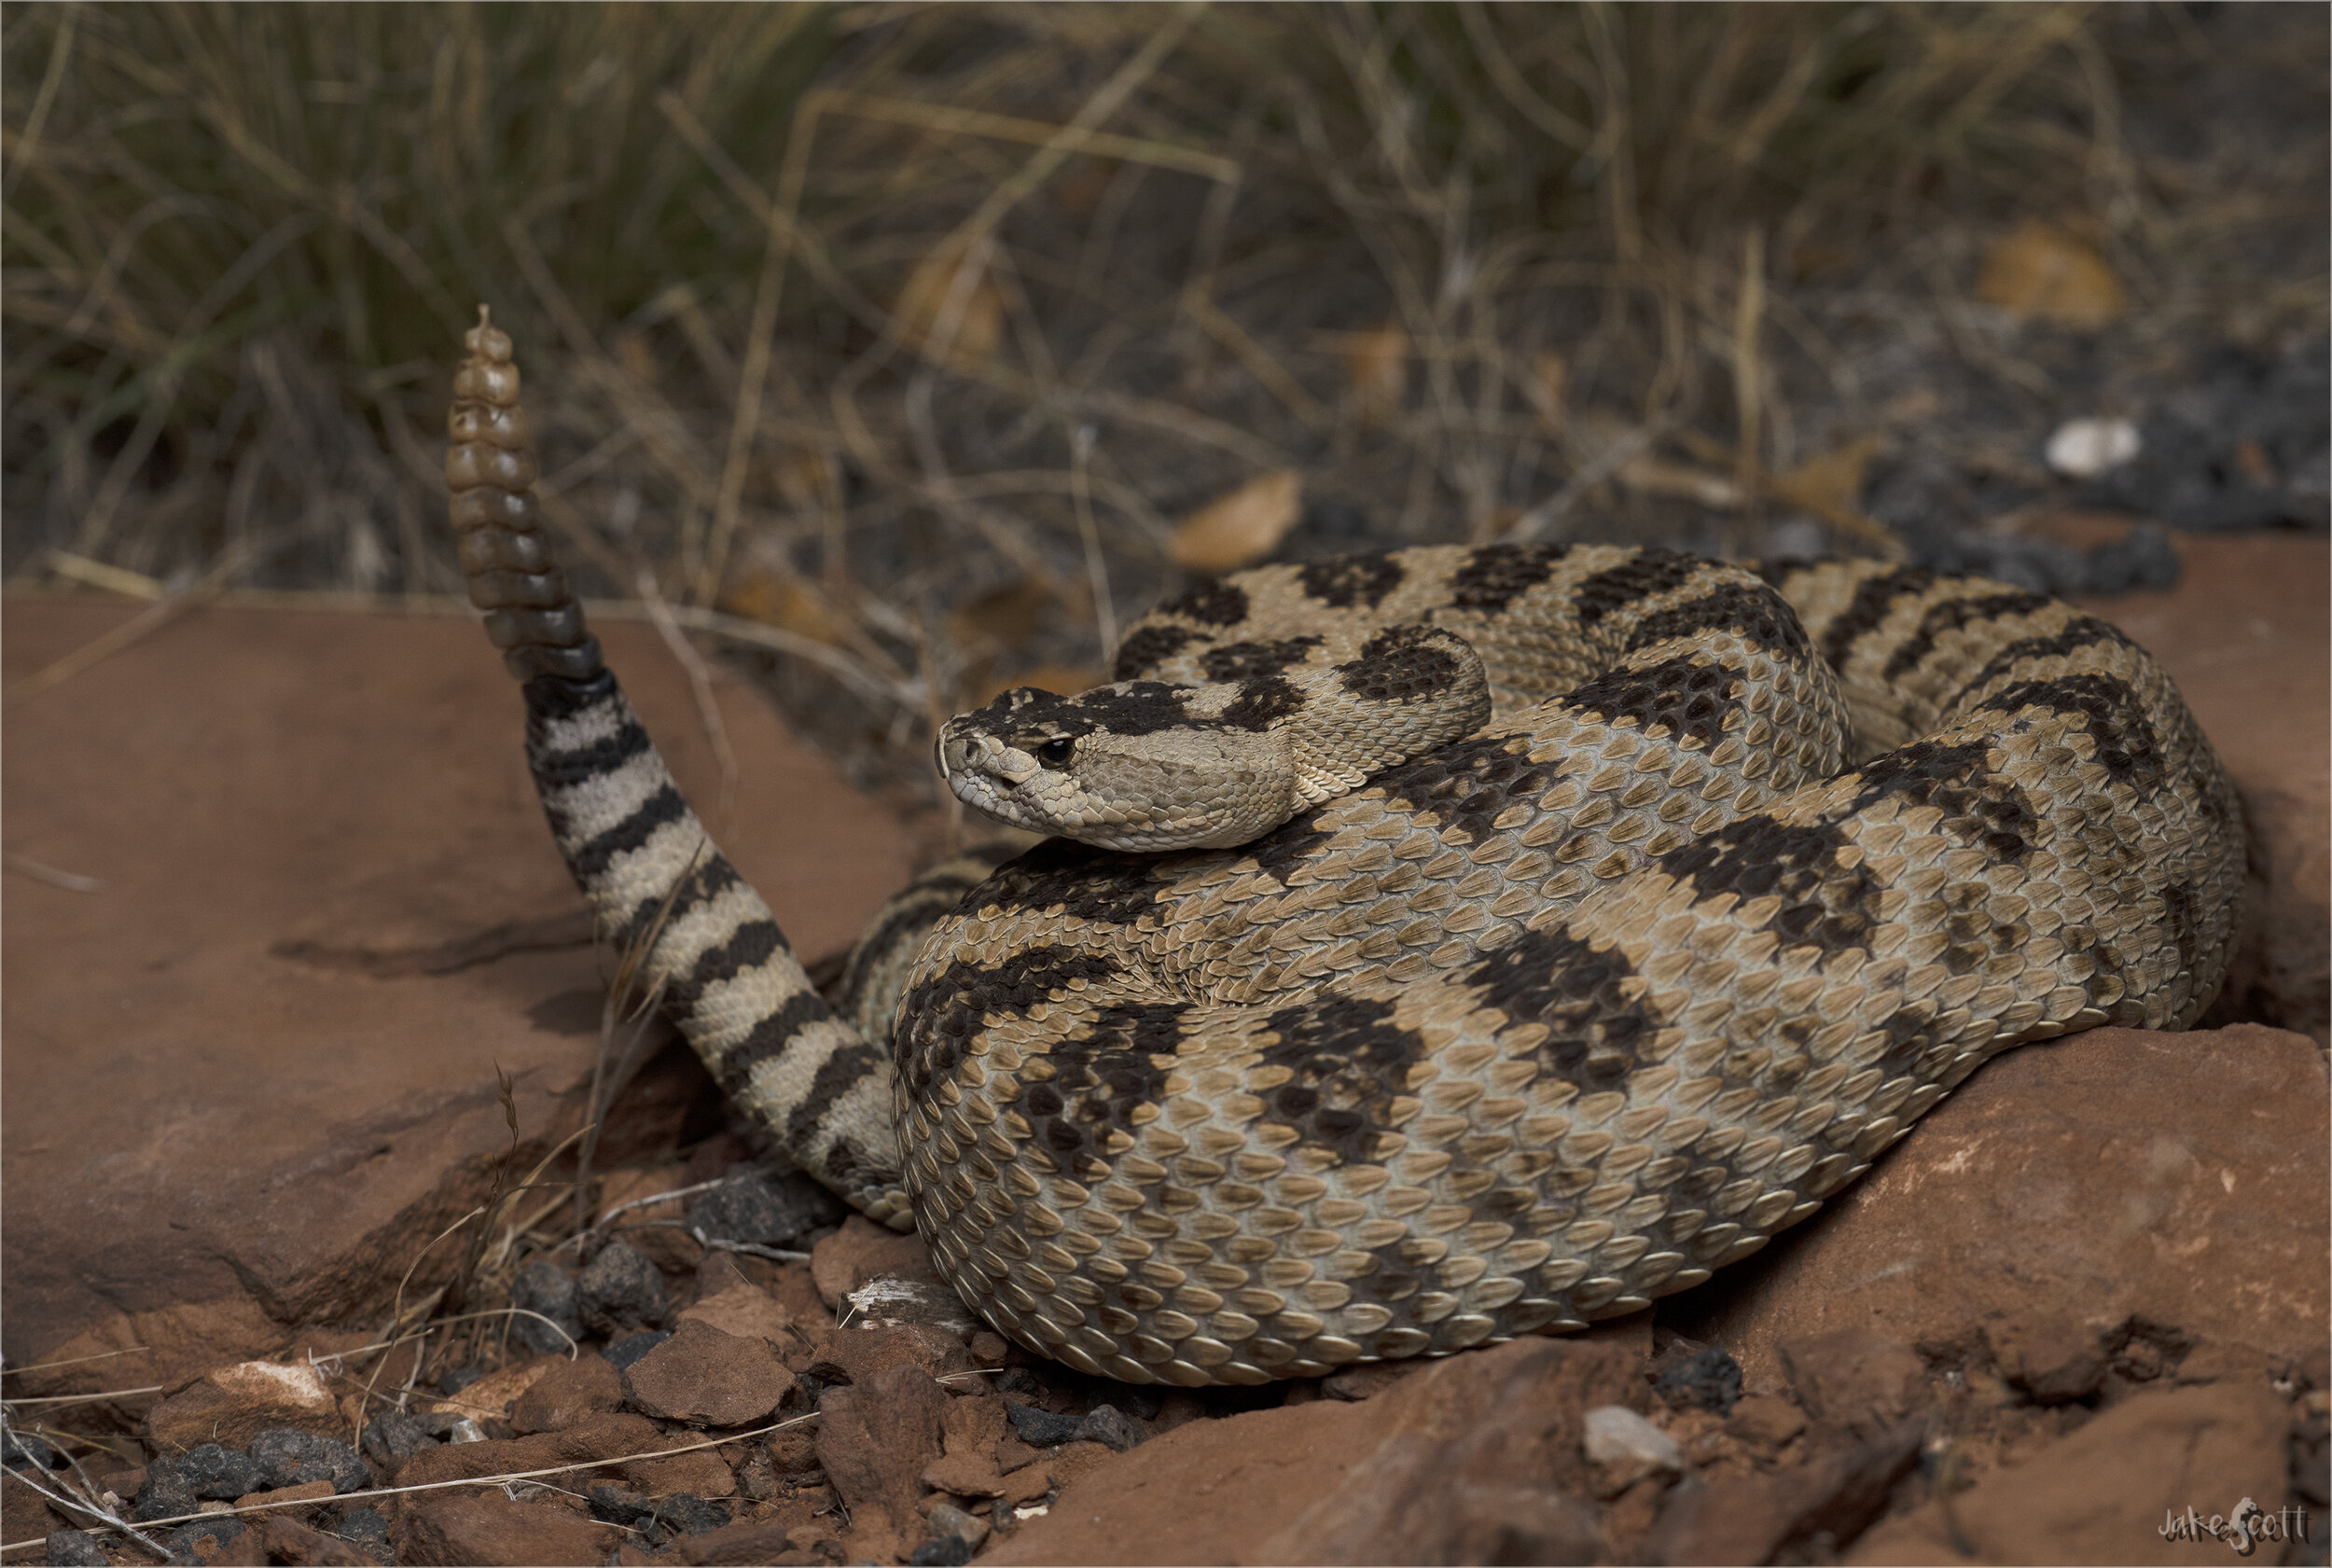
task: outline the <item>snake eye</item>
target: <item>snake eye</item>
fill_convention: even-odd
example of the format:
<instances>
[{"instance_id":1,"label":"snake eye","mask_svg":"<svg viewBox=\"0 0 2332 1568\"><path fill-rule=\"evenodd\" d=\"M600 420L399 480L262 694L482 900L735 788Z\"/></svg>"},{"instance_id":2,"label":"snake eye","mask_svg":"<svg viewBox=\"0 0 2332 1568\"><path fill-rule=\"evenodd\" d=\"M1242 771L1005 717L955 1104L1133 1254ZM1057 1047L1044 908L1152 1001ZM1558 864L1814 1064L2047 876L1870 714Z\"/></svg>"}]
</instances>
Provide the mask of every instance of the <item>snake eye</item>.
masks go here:
<instances>
[{"instance_id":1,"label":"snake eye","mask_svg":"<svg viewBox=\"0 0 2332 1568\"><path fill-rule=\"evenodd\" d=\"M1066 765L1070 759L1075 748L1074 738L1059 737L1048 741L1036 747L1034 755L1043 765L1055 768Z\"/></svg>"}]
</instances>

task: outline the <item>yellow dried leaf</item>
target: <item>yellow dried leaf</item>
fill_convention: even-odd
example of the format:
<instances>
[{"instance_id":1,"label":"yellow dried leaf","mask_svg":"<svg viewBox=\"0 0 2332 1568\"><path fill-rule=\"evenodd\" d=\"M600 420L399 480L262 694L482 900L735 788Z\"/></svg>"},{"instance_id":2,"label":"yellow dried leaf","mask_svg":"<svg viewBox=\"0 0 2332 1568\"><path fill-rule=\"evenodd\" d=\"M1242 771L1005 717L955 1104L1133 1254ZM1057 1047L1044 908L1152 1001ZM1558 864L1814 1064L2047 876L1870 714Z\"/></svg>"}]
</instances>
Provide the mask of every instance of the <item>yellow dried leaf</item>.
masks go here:
<instances>
[{"instance_id":1,"label":"yellow dried leaf","mask_svg":"<svg viewBox=\"0 0 2332 1568\"><path fill-rule=\"evenodd\" d=\"M1398 413L1406 395L1409 337L1398 324L1387 324L1380 328L1350 335L1344 340L1344 359L1361 417L1371 423L1386 423Z\"/></svg>"},{"instance_id":2,"label":"yellow dried leaf","mask_svg":"<svg viewBox=\"0 0 2332 1568\"><path fill-rule=\"evenodd\" d=\"M1058 618L1065 613L1059 605L1059 595L1051 585L1032 577L1025 577L976 598L953 612L948 622L951 638L960 646L983 642L1009 650L1018 647L1030 639L1048 616Z\"/></svg>"},{"instance_id":3,"label":"yellow dried leaf","mask_svg":"<svg viewBox=\"0 0 2332 1568\"><path fill-rule=\"evenodd\" d=\"M1847 445L1811 458L1771 482L1771 491L1779 498L1822 518L1857 510L1869 463L1883 444L1877 436L1866 436Z\"/></svg>"},{"instance_id":4,"label":"yellow dried leaf","mask_svg":"<svg viewBox=\"0 0 2332 1568\"><path fill-rule=\"evenodd\" d=\"M823 598L795 576L758 568L739 575L720 599L718 607L729 613L831 645L841 645L844 640L843 624Z\"/></svg>"},{"instance_id":5,"label":"yellow dried leaf","mask_svg":"<svg viewBox=\"0 0 2332 1568\"><path fill-rule=\"evenodd\" d=\"M1978 297L2021 318L2038 318L2078 327L2099 327L2121 316L2129 307L2125 290L2107 261L2089 243L2055 225L2034 218L1992 246L1983 259L1976 289Z\"/></svg>"},{"instance_id":6,"label":"yellow dried leaf","mask_svg":"<svg viewBox=\"0 0 2332 1568\"><path fill-rule=\"evenodd\" d=\"M1562 354L1551 350L1542 350L1534 354L1522 387L1542 426L1550 433L1559 433L1568 423L1567 388L1567 362Z\"/></svg>"},{"instance_id":7,"label":"yellow dried leaf","mask_svg":"<svg viewBox=\"0 0 2332 1568\"><path fill-rule=\"evenodd\" d=\"M1860 498L1870 462L1886 445L1881 436L1867 435L1846 445L1808 460L1788 473L1770 479L1765 487L1770 495L1844 533L1856 535L1892 552L1900 551L1900 543L1888 527L1860 509Z\"/></svg>"},{"instance_id":8,"label":"yellow dried leaf","mask_svg":"<svg viewBox=\"0 0 2332 1568\"><path fill-rule=\"evenodd\" d=\"M1188 516L1174 527L1169 552L1173 562L1195 573L1211 574L1231 571L1261 560L1273 550L1301 515L1302 477L1299 471L1286 470L1259 476Z\"/></svg>"},{"instance_id":9,"label":"yellow dried leaf","mask_svg":"<svg viewBox=\"0 0 2332 1568\"><path fill-rule=\"evenodd\" d=\"M901 340L926 356L964 369L978 368L992 358L1003 338L1004 300L983 269L957 293L964 254L960 246L944 242L917 263L894 306Z\"/></svg>"},{"instance_id":10,"label":"yellow dried leaf","mask_svg":"<svg viewBox=\"0 0 2332 1568\"><path fill-rule=\"evenodd\" d=\"M635 329L623 329L616 334L614 343L617 359L624 370L636 381L652 385L659 379L659 368L652 347L645 333Z\"/></svg>"},{"instance_id":11,"label":"yellow dried leaf","mask_svg":"<svg viewBox=\"0 0 2332 1568\"><path fill-rule=\"evenodd\" d=\"M767 487L774 489L781 501L789 507L809 508L840 496L841 481L840 466L831 452L816 446L788 442L782 443L775 452L760 459L756 465Z\"/></svg>"}]
</instances>

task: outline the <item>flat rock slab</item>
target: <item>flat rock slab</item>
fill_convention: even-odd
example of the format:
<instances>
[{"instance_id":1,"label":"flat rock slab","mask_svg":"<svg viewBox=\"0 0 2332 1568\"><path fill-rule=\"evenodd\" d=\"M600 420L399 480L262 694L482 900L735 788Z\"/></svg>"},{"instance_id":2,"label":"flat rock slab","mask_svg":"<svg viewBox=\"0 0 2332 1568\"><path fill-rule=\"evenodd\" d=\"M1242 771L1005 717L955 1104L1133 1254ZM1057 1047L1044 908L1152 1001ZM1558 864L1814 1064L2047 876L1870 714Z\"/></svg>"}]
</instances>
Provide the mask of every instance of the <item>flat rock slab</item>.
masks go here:
<instances>
[{"instance_id":1,"label":"flat rock slab","mask_svg":"<svg viewBox=\"0 0 2332 1568\"><path fill-rule=\"evenodd\" d=\"M1602 1545L1582 1445L1589 1410L1645 1400L1647 1389L1624 1348L1585 1339L1526 1339L1438 1361L1363 1404L1324 1400L1188 1423L1102 1464L1063 1488L1057 1504L980 1561L1000 1565L1062 1563L1591 1562Z\"/></svg>"},{"instance_id":2,"label":"flat rock slab","mask_svg":"<svg viewBox=\"0 0 2332 1568\"><path fill-rule=\"evenodd\" d=\"M2294 1033L2243 1025L2180 1034L2108 1028L2013 1050L1987 1065L1923 1118L1910 1136L1808 1224L1704 1285L1658 1303L1659 1321L1732 1353L1752 1391L1785 1381L1782 1346L1801 1338L1861 1328L1944 1359L2004 1352L2038 1332L2110 1342L2133 1319L2179 1340L2297 1360L2327 1338L2327 1235L2332 1232L2332 1168L2328 1168L2325 1066L2313 1042Z\"/></svg>"},{"instance_id":3,"label":"flat rock slab","mask_svg":"<svg viewBox=\"0 0 2332 1568\"><path fill-rule=\"evenodd\" d=\"M603 964L522 763L521 696L475 624L461 620L199 608L66 682L10 705L4 727L7 938L5 950L5 1349L10 1365L140 1343L150 1353L101 1363L106 1387L134 1386L273 1348L286 1325L371 1313L426 1239L471 1201L486 1159L508 1146L494 1070L511 1075L521 1135L535 1141L573 1126L597 1048ZM909 873L908 845L893 816L852 790L745 686L717 676L718 702L739 768L732 822L711 827L805 955L843 947ZM720 774L681 669L652 631L621 624L602 631L611 661L689 798L708 809L720 798ZM13 600L0 627L0 675L9 686L131 618L134 606ZM43 866L103 884L82 893L41 878Z\"/></svg>"}]
</instances>

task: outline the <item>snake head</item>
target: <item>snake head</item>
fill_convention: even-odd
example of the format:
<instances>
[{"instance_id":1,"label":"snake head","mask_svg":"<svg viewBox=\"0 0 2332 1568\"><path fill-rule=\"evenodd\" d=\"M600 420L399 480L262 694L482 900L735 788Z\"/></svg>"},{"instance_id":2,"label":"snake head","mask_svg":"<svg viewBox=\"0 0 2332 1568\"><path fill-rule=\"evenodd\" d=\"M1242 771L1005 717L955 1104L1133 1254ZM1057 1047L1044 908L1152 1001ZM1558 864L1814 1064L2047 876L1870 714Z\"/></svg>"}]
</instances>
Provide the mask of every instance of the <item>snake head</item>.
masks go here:
<instances>
[{"instance_id":1,"label":"snake head","mask_svg":"<svg viewBox=\"0 0 2332 1568\"><path fill-rule=\"evenodd\" d=\"M1064 697L1029 687L1007 691L984 707L948 720L935 744L936 764L953 793L967 805L1009 825L1114 850L1138 852L1235 845L1257 838L1294 813L1298 778L1282 728L1253 701L1241 707L1239 685L1188 688L1136 680Z\"/></svg>"}]
</instances>

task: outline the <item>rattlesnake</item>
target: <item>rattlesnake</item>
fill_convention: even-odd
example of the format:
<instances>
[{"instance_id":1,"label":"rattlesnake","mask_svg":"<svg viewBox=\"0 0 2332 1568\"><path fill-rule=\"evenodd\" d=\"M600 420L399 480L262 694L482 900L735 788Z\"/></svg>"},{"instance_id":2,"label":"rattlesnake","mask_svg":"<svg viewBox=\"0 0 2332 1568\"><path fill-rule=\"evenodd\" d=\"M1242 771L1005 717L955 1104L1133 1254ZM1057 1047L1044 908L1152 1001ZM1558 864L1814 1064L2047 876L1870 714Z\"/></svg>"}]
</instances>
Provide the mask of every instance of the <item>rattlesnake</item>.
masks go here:
<instances>
[{"instance_id":1,"label":"rattlesnake","mask_svg":"<svg viewBox=\"0 0 2332 1568\"><path fill-rule=\"evenodd\" d=\"M508 340L481 320L457 382L447 470L473 597L526 693L529 756L556 840L613 942L643 945L667 1006L718 1080L804 1168L878 1220L917 1227L963 1297L1015 1341L1087 1371L1139 1382L1254 1382L1584 1325L1697 1283L1811 1214L1992 1053L2104 1021L2172 1029L2191 1021L2218 987L2243 884L2242 809L2210 746L2156 662L2104 621L2007 586L1867 561L1742 569L1652 549L1443 545L1252 571L1198 587L1130 631L1116 687L1082 701L1018 693L952 724L940 746L955 775L985 757L995 789L1176 713L1251 736L1282 727L1386 627L1400 648L1472 648L1495 709L1486 728L1392 766L1247 843L1139 856L1051 840L1003 865L952 863L897 902L831 1005L815 992L761 901L708 844L613 681L537 530ZM1410 672L1361 693L1398 703L1459 679ZM1232 697L1176 695L1173 682L1239 682Z\"/></svg>"}]
</instances>

